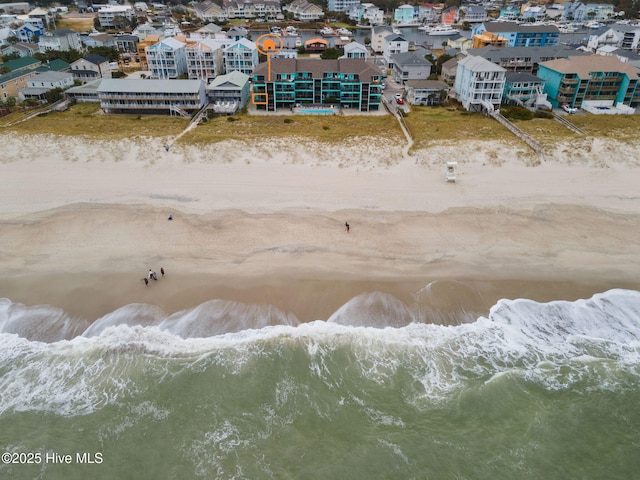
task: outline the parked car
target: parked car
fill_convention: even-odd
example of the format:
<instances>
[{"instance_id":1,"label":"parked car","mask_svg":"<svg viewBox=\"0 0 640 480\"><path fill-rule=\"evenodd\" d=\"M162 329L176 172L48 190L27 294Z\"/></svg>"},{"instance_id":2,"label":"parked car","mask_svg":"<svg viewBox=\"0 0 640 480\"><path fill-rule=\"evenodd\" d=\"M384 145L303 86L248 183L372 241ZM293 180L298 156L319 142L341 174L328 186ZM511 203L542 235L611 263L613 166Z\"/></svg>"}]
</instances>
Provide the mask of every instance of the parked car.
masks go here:
<instances>
[{"instance_id":1,"label":"parked car","mask_svg":"<svg viewBox=\"0 0 640 480\"><path fill-rule=\"evenodd\" d=\"M572 107L568 104L562 104L562 109L566 112L571 114L575 114L577 112L577 108L573 107Z\"/></svg>"},{"instance_id":2,"label":"parked car","mask_svg":"<svg viewBox=\"0 0 640 480\"><path fill-rule=\"evenodd\" d=\"M400 93L396 93L395 95L395 99L397 104L402 105L404 104L404 99L403 101L402 94Z\"/></svg>"}]
</instances>

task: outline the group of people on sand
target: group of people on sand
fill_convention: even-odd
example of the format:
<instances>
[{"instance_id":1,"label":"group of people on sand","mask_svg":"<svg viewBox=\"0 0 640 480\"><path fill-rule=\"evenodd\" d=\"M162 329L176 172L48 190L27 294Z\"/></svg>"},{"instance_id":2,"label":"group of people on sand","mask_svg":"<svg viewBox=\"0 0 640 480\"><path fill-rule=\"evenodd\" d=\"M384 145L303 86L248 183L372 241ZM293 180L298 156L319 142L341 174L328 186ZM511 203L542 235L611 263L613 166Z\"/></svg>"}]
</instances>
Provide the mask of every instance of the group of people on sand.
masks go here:
<instances>
[{"instance_id":1,"label":"group of people on sand","mask_svg":"<svg viewBox=\"0 0 640 480\"><path fill-rule=\"evenodd\" d=\"M148 273L143 279L145 286L149 286L148 285L151 280L157 281L158 279L156 272L151 269L149 269ZM161 267L160 270L161 276L164 277L165 273L165 271L163 267Z\"/></svg>"}]
</instances>

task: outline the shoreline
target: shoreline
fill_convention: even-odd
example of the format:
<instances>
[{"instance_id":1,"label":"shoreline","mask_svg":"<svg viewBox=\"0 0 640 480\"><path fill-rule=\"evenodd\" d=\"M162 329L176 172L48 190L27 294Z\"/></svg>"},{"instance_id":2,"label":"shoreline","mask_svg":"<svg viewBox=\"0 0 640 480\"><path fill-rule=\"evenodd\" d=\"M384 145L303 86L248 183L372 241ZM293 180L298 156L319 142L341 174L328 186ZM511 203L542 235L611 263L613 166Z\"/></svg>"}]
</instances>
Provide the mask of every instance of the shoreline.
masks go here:
<instances>
[{"instance_id":1,"label":"shoreline","mask_svg":"<svg viewBox=\"0 0 640 480\"><path fill-rule=\"evenodd\" d=\"M488 314L490 308L501 298L525 298L541 302L586 298L613 288L640 289L634 266L640 259L640 245L633 245L640 215L613 213L584 207L551 205L532 211L498 211L491 209L456 209L436 214L409 212L348 212L352 229L347 234L340 222L346 212L252 214L235 210L206 215L176 213L170 223L160 208L84 204L0 222L0 234L8 248L21 254L1 258L0 296L30 306L46 304L63 310L68 315L88 324L126 305L140 303L159 307L168 315L217 299L252 305L269 305L303 322L326 319L357 295L389 294L408 306L419 304L425 323L459 324ZM159 272L162 265L168 274L146 287L142 280L149 268ZM564 217L573 221L563 226Z\"/></svg>"},{"instance_id":2,"label":"shoreline","mask_svg":"<svg viewBox=\"0 0 640 480\"><path fill-rule=\"evenodd\" d=\"M94 145L86 141L38 135L33 138L2 136L7 148L0 169L3 184L0 193L0 296L28 306L48 304L88 323L132 302L156 305L169 314L218 298L250 304L269 304L303 321L324 320L355 296L380 291L411 305L419 291L436 281L426 307L444 324L470 320L469 314L485 315L499 298L528 298L539 301L574 300L615 288L640 289L636 268L640 261L640 195L640 170L626 153L629 147L568 161L563 155L534 167L507 146L473 142L424 150L409 158L402 157L402 147L384 142L320 149L316 144L288 146L268 139L248 150L231 141L199 150L192 146L164 151L159 139L112 141ZM164 265L168 277L146 288L141 280L150 267L158 271ZM444 160L459 161L459 178L455 184L444 181ZM346 220L352 226L349 234L343 229Z\"/></svg>"}]
</instances>

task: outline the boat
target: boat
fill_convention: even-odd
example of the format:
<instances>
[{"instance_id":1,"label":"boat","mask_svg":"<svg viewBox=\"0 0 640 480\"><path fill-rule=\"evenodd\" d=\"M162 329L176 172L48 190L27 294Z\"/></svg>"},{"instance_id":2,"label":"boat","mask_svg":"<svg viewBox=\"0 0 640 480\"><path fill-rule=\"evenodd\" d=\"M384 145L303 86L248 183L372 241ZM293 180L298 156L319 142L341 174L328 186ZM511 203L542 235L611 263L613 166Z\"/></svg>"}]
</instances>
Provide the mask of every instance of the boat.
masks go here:
<instances>
[{"instance_id":1,"label":"boat","mask_svg":"<svg viewBox=\"0 0 640 480\"><path fill-rule=\"evenodd\" d=\"M337 34L343 36L350 36L354 34L348 29L346 28L340 28L336 30L336 32Z\"/></svg>"},{"instance_id":2,"label":"boat","mask_svg":"<svg viewBox=\"0 0 640 480\"><path fill-rule=\"evenodd\" d=\"M297 30L294 26L287 26L285 30L285 34L288 36L295 37L299 36L299 34Z\"/></svg>"},{"instance_id":3,"label":"boat","mask_svg":"<svg viewBox=\"0 0 640 480\"><path fill-rule=\"evenodd\" d=\"M586 28L591 29L596 29L604 27L605 25L599 22L595 21L591 21L585 24L585 26Z\"/></svg>"},{"instance_id":4,"label":"boat","mask_svg":"<svg viewBox=\"0 0 640 480\"><path fill-rule=\"evenodd\" d=\"M438 24L438 25L427 27L426 25L424 29L421 27L419 28L424 31L429 35L434 36L444 36L460 34L458 29L454 29L451 25L447 24Z\"/></svg>"},{"instance_id":5,"label":"boat","mask_svg":"<svg viewBox=\"0 0 640 480\"><path fill-rule=\"evenodd\" d=\"M332 36L336 35L336 33L332 28L328 27L323 27L323 28L319 30L319 33L324 36Z\"/></svg>"},{"instance_id":6,"label":"boat","mask_svg":"<svg viewBox=\"0 0 640 480\"><path fill-rule=\"evenodd\" d=\"M270 29L270 33L272 34L281 36L282 35L282 31L280 27L278 26L272 26Z\"/></svg>"}]
</instances>

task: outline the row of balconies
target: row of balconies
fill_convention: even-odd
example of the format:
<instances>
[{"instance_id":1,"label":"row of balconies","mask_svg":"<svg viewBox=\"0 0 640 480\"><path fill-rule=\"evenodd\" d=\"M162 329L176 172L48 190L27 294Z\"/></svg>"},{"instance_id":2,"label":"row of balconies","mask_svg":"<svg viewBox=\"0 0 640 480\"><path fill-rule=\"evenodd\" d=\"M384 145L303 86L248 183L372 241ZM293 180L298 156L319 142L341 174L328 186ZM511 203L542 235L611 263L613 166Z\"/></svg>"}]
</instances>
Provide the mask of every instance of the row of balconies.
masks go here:
<instances>
[{"instance_id":1,"label":"row of balconies","mask_svg":"<svg viewBox=\"0 0 640 480\"><path fill-rule=\"evenodd\" d=\"M101 100L100 102L101 108L126 109L168 109L171 107L176 107L189 110L200 108L202 104L199 102L175 103L157 102L125 102L121 101L117 102L112 102Z\"/></svg>"},{"instance_id":2,"label":"row of balconies","mask_svg":"<svg viewBox=\"0 0 640 480\"><path fill-rule=\"evenodd\" d=\"M199 95L191 94L162 94L154 93L156 94L148 93L106 93L100 92L98 96L100 100L109 101L129 100L130 99L147 102L150 100L156 101L189 102L199 101Z\"/></svg>"}]
</instances>

